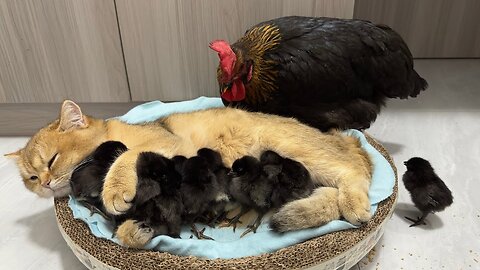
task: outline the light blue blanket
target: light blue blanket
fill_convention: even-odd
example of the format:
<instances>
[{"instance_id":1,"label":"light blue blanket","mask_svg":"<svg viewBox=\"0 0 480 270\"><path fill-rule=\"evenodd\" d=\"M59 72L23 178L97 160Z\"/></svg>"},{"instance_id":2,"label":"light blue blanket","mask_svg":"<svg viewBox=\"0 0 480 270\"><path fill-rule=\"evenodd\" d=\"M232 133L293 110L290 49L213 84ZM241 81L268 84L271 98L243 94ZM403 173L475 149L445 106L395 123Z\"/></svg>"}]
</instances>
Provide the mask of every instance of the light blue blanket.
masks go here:
<instances>
[{"instance_id":1,"label":"light blue blanket","mask_svg":"<svg viewBox=\"0 0 480 270\"><path fill-rule=\"evenodd\" d=\"M268 229L268 221L266 220L260 226L255 234L251 233L242 238L238 238L243 232L245 228L238 228L235 233L229 228L211 228L207 226L205 234L214 238L216 241L190 239L191 234L189 226L183 226L180 239L176 239L166 236L157 236L149 242L145 249L154 249L184 256L190 255L212 259L219 258L234 258L257 255L274 251L330 232L354 228L355 226L345 221L335 220L321 227L301 230L282 234L278 234ZM212 98L202 97L194 100L171 103L163 103L159 101L154 101L137 106L118 119L130 123L138 123L150 121L175 112L185 112L215 107L224 106L219 98ZM363 147L371 156L374 166L373 177L369 193L369 197L372 204L372 213L376 210L377 204L392 194L395 179L393 170L385 158L367 142L363 134L355 130L348 130L346 134L360 138ZM119 243L117 238L112 238L112 227L98 214L90 215L90 211L70 197L69 205L73 212L74 217L82 220L87 223L90 229L95 236L107 239ZM205 225L197 224L201 229Z\"/></svg>"}]
</instances>

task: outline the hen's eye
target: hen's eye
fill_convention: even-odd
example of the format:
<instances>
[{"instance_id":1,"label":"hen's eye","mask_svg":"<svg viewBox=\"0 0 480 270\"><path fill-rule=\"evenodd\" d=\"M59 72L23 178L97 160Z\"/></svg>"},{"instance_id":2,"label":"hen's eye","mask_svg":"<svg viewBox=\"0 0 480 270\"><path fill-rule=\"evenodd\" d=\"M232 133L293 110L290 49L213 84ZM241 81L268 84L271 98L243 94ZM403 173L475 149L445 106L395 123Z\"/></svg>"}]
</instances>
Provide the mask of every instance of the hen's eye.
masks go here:
<instances>
[{"instance_id":1,"label":"hen's eye","mask_svg":"<svg viewBox=\"0 0 480 270\"><path fill-rule=\"evenodd\" d=\"M32 176L31 175L30 180L34 181L35 180L39 178L36 176Z\"/></svg>"},{"instance_id":2,"label":"hen's eye","mask_svg":"<svg viewBox=\"0 0 480 270\"><path fill-rule=\"evenodd\" d=\"M57 152L50 160L48 163L48 168L50 169L58 154Z\"/></svg>"}]
</instances>

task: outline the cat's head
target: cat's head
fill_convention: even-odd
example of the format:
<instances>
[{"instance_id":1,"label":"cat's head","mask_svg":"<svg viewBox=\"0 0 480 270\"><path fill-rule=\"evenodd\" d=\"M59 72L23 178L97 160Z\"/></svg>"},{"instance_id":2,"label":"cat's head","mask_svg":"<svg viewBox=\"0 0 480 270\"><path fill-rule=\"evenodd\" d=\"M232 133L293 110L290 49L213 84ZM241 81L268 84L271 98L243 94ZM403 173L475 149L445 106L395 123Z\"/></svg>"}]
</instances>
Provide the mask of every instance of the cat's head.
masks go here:
<instances>
[{"instance_id":1,"label":"cat's head","mask_svg":"<svg viewBox=\"0 0 480 270\"><path fill-rule=\"evenodd\" d=\"M64 196L70 193L70 186L69 181L74 168L103 141L106 135L106 129L103 120L99 120L82 114L80 107L72 101L67 100L62 105L59 118L41 129L28 141L25 147L15 152L4 155L15 159L20 173L26 188L42 197L49 197L53 196L58 197Z\"/></svg>"}]
</instances>

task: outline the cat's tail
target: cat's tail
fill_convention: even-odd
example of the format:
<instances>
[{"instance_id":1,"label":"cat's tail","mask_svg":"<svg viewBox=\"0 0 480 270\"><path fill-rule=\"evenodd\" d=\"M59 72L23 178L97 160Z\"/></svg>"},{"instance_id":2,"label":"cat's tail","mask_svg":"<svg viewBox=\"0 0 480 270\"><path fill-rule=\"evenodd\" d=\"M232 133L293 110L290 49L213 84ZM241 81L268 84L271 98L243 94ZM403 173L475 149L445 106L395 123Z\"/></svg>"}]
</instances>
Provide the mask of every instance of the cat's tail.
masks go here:
<instances>
[{"instance_id":1,"label":"cat's tail","mask_svg":"<svg viewBox=\"0 0 480 270\"><path fill-rule=\"evenodd\" d=\"M276 213L272 217L270 221L270 227L277 232L283 232L320 226L329 222L340 218L341 214L339 209L338 200L339 193L337 188L327 187L320 187L315 190L312 195L306 198L293 201L286 204Z\"/></svg>"}]
</instances>

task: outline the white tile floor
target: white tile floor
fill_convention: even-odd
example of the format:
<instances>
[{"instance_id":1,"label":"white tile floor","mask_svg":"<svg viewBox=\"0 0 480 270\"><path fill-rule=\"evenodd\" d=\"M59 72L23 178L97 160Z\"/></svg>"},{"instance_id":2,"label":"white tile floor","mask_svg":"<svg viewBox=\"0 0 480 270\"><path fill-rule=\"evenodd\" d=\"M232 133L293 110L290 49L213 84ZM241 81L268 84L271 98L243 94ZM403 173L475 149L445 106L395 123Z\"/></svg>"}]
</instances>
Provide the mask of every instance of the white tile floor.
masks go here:
<instances>
[{"instance_id":1,"label":"white tile floor","mask_svg":"<svg viewBox=\"0 0 480 270\"><path fill-rule=\"evenodd\" d=\"M390 152L397 164L400 177L405 171L402 161L414 156L420 156L430 160L433 166L451 189L455 199L454 204L443 212L427 217L427 226L414 228L409 228L403 216L414 216L416 212L403 185L400 185L398 205L384 235L369 257L362 260L354 269L480 269L480 197L476 193L480 191L480 60L417 60L416 70L430 82L430 88L416 99L390 102L376 122L368 132L382 142ZM1 182L0 187L0 269L84 269L65 243L57 229L51 200L41 199L26 191L17 173L13 163L5 159L2 154L0 159ZM25 144L27 138L0 138L0 154L16 150Z\"/></svg>"}]
</instances>

